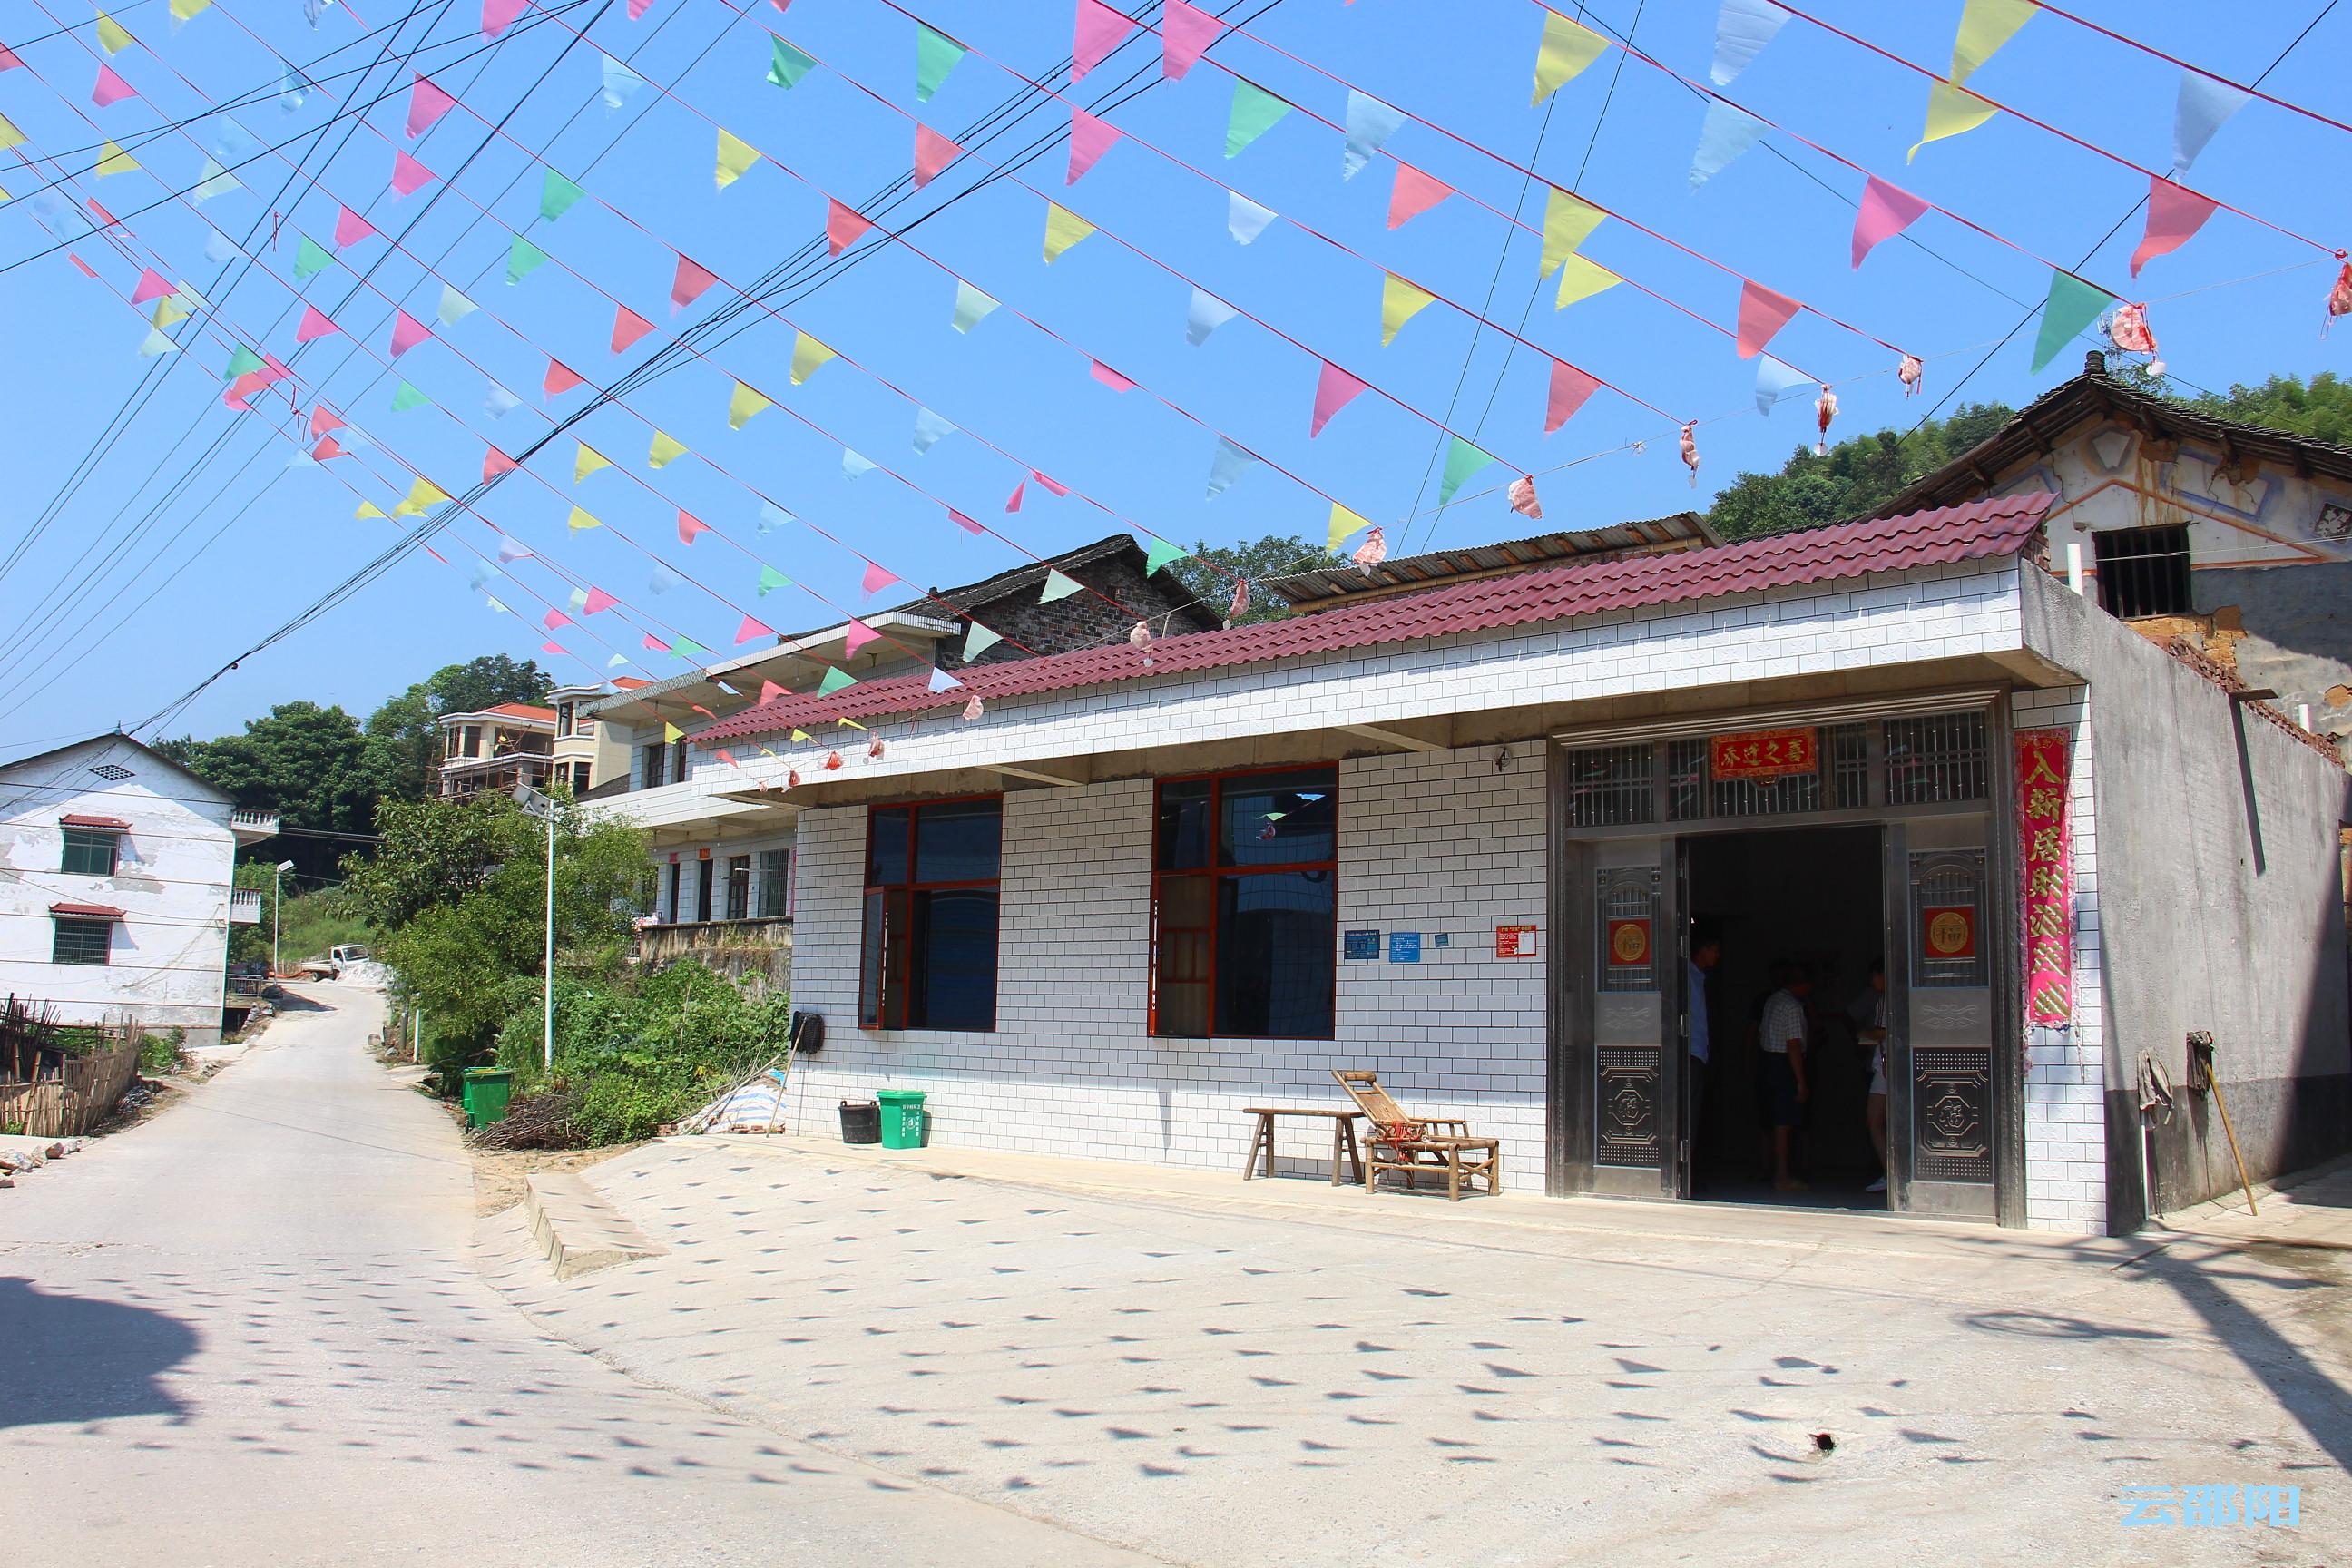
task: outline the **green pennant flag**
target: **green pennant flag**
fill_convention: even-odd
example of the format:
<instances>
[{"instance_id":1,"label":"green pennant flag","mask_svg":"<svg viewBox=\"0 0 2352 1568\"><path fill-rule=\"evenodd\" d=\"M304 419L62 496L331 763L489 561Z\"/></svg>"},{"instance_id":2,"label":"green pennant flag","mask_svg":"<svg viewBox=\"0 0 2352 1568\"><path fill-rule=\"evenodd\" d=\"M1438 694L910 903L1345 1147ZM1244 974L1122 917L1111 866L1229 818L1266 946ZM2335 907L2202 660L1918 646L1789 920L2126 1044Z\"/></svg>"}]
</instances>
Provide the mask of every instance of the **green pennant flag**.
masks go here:
<instances>
[{"instance_id":1,"label":"green pennant flag","mask_svg":"<svg viewBox=\"0 0 2352 1568\"><path fill-rule=\"evenodd\" d=\"M839 668L834 667L828 668L818 688L818 695L829 695L856 683L856 679Z\"/></svg>"},{"instance_id":2,"label":"green pennant flag","mask_svg":"<svg viewBox=\"0 0 2352 1568\"><path fill-rule=\"evenodd\" d=\"M1049 568L1041 593L1039 603L1052 603L1079 592L1082 584L1056 569Z\"/></svg>"},{"instance_id":3,"label":"green pennant flag","mask_svg":"<svg viewBox=\"0 0 2352 1568\"><path fill-rule=\"evenodd\" d=\"M225 373L225 380L234 382L240 376L262 370L265 363L254 350L240 343L233 353Z\"/></svg>"},{"instance_id":4,"label":"green pennant flag","mask_svg":"<svg viewBox=\"0 0 2352 1568\"><path fill-rule=\"evenodd\" d=\"M1165 540L1154 539L1147 549L1147 576L1171 563L1187 558L1192 552L1184 547Z\"/></svg>"},{"instance_id":5,"label":"green pennant flag","mask_svg":"<svg viewBox=\"0 0 2352 1568\"><path fill-rule=\"evenodd\" d=\"M1441 481L1440 505L1448 504L1465 480L1496 460L1493 456L1457 436L1452 438Z\"/></svg>"},{"instance_id":6,"label":"green pennant flag","mask_svg":"<svg viewBox=\"0 0 2352 1568\"><path fill-rule=\"evenodd\" d=\"M916 95L919 103L927 102L966 53L964 47L926 25L918 22L918 76Z\"/></svg>"},{"instance_id":7,"label":"green pennant flag","mask_svg":"<svg viewBox=\"0 0 2352 1568\"><path fill-rule=\"evenodd\" d=\"M392 410L395 412L405 411L421 405L429 401L425 395L407 382L402 381L392 402Z\"/></svg>"},{"instance_id":8,"label":"green pennant flag","mask_svg":"<svg viewBox=\"0 0 2352 1568\"><path fill-rule=\"evenodd\" d=\"M1225 154L1229 159L1237 155L1289 112L1292 107L1286 101L1236 76L1225 142Z\"/></svg>"},{"instance_id":9,"label":"green pennant flag","mask_svg":"<svg viewBox=\"0 0 2352 1568\"><path fill-rule=\"evenodd\" d=\"M554 221L562 216L584 195L584 190L573 182L551 167L545 170L539 216L544 221Z\"/></svg>"},{"instance_id":10,"label":"green pennant flag","mask_svg":"<svg viewBox=\"0 0 2352 1568\"><path fill-rule=\"evenodd\" d=\"M985 650L1002 640L998 634L975 620L968 621L966 637L962 652L963 660L968 664Z\"/></svg>"},{"instance_id":11,"label":"green pennant flag","mask_svg":"<svg viewBox=\"0 0 2352 1568\"><path fill-rule=\"evenodd\" d=\"M998 307L998 300L959 278L952 323L954 330L965 333Z\"/></svg>"},{"instance_id":12,"label":"green pennant flag","mask_svg":"<svg viewBox=\"0 0 2352 1568\"><path fill-rule=\"evenodd\" d=\"M333 255L306 235L301 237L293 266L293 275L297 281L305 280L332 264L334 260Z\"/></svg>"},{"instance_id":13,"label":"green pennant flag","mask_svg":"<svg viewBox=\"0 0 2352 1568\"><path fill-rule=\"evenodd\" d=\"M2033 353L2032 370L2039 373L2080 332L2094 322L2114 301L2114 295L2068 273L2054 268Z\"/></svg>"},{"instance_id":14,"label":"green pennant flag","mask_svg":"<svg viewBox=\"0 0 2352 1568\"><path fill-rule=\"evenodd\" d=\"M762 564L758 577L757 593L758 596L764 596L773 590L793 585L791 579L771 565Z\"/></svg>"},{"instance_id":15,"label":"green pennant flag","mask_svg":"<svg viewBox=\"0 0 2352 1568\"><path fill-rule=\"evenodd\" d=\"M548 260L547 253L520 235L515 235L511 241L506 271L506 282L513 286Z\"/></svg>"},{"instance_id":16,"label":"green pennant flag","mask_svg":"<svg viewBox=\"0 0 2352 1568\"><path fill-rule=\"evenodd\" d=\"M682 658L691 658L695 654L708 656L710 650L688 638L681 637L674 640L670 652Z\"/></svg>"},{"instance_id":17,"label":"green pennant flag","mask_svg":"<svg viewBox=\"0 0 2352 1568\"><path fill-rule=\"evenodd\" d=\"M813 58L781 37L772 37L773 59L766 79L772 84L786 89L793 89L817 62Z\"/></svg>"}]
</instances>

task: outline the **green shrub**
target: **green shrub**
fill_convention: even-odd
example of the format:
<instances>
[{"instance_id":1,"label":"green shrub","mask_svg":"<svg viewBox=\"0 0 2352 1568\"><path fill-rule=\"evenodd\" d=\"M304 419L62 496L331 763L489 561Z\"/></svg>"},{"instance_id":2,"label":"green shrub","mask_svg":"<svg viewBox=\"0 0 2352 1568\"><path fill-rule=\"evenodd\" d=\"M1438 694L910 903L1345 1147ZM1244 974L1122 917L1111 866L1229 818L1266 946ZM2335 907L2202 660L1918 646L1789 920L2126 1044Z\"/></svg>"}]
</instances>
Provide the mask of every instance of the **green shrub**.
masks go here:
<instances>
[{"instance_id":1,"label":"green shrub","mask_svg":"<svg viewBox=\"0 0 2352 1568\"><path fill-rule=\"evenodd\" d=\"M164 1033L143 1035L138 1069L148 1076L161 1076L177 1071L184 1063L184 1028L174 1026Z\"/></svg>"}]
</instances>

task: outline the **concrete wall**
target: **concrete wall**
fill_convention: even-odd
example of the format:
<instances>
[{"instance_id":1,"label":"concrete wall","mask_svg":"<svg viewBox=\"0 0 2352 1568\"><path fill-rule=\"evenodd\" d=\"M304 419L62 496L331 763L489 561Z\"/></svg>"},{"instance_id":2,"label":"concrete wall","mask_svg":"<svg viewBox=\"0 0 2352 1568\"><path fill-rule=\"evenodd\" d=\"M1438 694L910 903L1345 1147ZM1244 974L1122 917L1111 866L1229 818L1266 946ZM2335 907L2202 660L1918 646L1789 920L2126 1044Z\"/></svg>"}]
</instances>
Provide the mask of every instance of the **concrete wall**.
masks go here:
<instances>
[{"instance_id":1,"label":"concrete wall","mask_svg":"<svg viewBox=\"0 0 2352 1568\"><path fill-rule=\"evenodd\" d=\"M2137 1146L2137 1079L2143 1053L2171 1074L2181 1109L2152 1135L2155 1207L2173 1208L2226 1191L2237 1179L2210 1099L2188 1092L2187 1032L2210 1029L2219 1047L2218 1073L2247 1163L2256 1179L2296 1169L2352 1147L2352 1046L2347 1046L2347 964L2337 830L2352 808L2352 782L2342 767L2251 710L2239 710L2221 687L2048 579L2029 572L2022 602L2029 642L2087 679L2097 720L2097 891L2113 1224L2131 1224Z\"/></svg>"},{"instance_id":2,"label":"concrete wall","mask_svg":"<svg viewBox=\"0 0 2352 1568\"><path fill-rule=\"evenodd\" d=\"M230 800L134 745L107 736L10 769L0 782L0 993L49 1002L65 1022L97 1022L110 1015L129 1014L149 1029L184 1028L192 1045L216 1043L222 1018L229 900L235 852ZM54 901L121 908L106 965L53 964ZM110 878L64 874L59 818L67 814L115 817L133 824L121 840L116 874ZM89 771L107 764L130 770L131 777L108 782Z\"/></svg>"},{"instance_id":3,"label":"concrete wall","mask_svg":"<svg viewBox=\"0 0 2352 1568\"><path fill-rule=\"evenodd\" d=\"M2352 563L2329 562L2284 569L2214 569L2199 573L2193 580L2199 610L2218 623L2202 639L2210 653L2222 655L2248 685L2279 691L2278 704L2291 715L2301 703L2311 707L2315 730L2340 742L2352 737Z\"/></svg>"},{"instance_id":4,"label":"concrete wall","mask_svg":"<svg viewBox=\"0 0 2352 1568\"><path fill-rule=\"evenodd\" d=\"M682 962L694 962L740 983L754 976L770 990L791 991L793 935L790 920L754 920L699 925L646 928L639 935L636 962L647 970L659 970Z\"/></svg>"},{"instance_id":5,"label":"concrete wall","mask_svg":"<svg viewBox=\"0 0 2352 1568\"><path fill-rule=\"evenodd\" d=\"M927 1090L938 1142L1235 1169L1244 1162L1249 1130L1242 1108L1261 1103L1343 1106L1331 1068L1372 1067L1409 1109L1470 1119L1476 1130L1502 1138L1507 1184L1531 1192L1543 1184L1546 958L1496 960L1495 925L1544 922L1545 839L1540 747L1372 757L1340 763L1338 929L1416 930L1423 935L1419 964L1339 963L1335 1041L1171 1039L1148 1035L1152 783L1141 779L1078 788L1019 790L1005 795L997 1030L982 1033L859 1030L856 1024L865 809L810 810L802 821L797 1006L826 1016L828 1047L796 1068L795 1117L813 1129L833 1118L835 1102L892 1086ZM1328 1131L1285 1123L1284 1154L1325 1169Z\"/></svg>"}]
</instances>

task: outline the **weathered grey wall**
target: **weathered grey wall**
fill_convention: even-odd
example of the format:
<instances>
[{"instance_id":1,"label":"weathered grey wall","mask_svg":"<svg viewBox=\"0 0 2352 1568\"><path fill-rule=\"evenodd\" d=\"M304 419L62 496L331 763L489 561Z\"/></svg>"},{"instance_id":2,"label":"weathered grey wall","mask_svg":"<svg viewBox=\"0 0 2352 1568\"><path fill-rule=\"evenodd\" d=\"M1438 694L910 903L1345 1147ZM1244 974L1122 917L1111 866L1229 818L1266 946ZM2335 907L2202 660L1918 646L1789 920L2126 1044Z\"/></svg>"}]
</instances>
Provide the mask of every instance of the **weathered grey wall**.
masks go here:
<instances>
[{"instance_id":1,"label":"weathered grey wall","mask_svg":"<svg viewBox=\"0 0 2352 1568\"><path fill-rule=\"evenodd\" d=\"M2299 702L2312 705L2315 729L2340 741L2352 731L2352 563L2328 562L2282 567L2201 570L2193 576L2198 610L2209 614L2234 606L2245 633L2233 650L2238 673L2252 686L2277 690L2281 707L2291 715Z\"/></svg>"},{"instance_id":2,"label":"weathered grey wall","mask_svg":"<svg viewBox=\"0 0 2352 1568\"><path fill-rule=\"evenodd\" d=\"M793 931L788 921L768 920L650 928L640 933L637 959L649 972L690 960L739 982L755 974L772 989L789 993L791 987Z\"/></svg>"},{"instance_id":3,"label":"weathered grey wall","mask_svg":"<svg viewBox=\"0 0 2352 1568\"><path fill-rule=\"evenodd\" d=\"M2152 1135L2155 1208L2168 1210L2235 1186L2235 1169L2211 1098L2188 1093L2187 1033L2208 1029L2219 1047L2217 1071L2249 1170L2258 1181L2352 1148L2352 1046L2347 1046L2347 956L2337 832L2352 807L2352 774L2253 711L2241 712L2218 685L2039 573L2028 572L2024 603L2028 644L2087 678L2096 744L2095 811L2104 948L2111 1180L2136 1190L2111 1194L2121 1220L2138 1207L2137 1078L2145 1053L2171 1074L2179 1110Z\"/></svg>"}]
</instances>

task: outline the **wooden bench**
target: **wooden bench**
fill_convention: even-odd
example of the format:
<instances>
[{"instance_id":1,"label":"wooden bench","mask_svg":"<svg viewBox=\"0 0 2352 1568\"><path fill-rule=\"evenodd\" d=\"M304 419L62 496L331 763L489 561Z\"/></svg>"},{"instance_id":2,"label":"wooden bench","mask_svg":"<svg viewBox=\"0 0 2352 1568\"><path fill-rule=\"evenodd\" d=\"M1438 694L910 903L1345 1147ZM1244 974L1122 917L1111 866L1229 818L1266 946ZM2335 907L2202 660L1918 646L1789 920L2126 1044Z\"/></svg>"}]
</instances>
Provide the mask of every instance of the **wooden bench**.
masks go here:
<instances>
[{"instance_id":1,"label":"wooden bench","mask_svg":"<svg viewBox=\"0 0 2352 1568\"><path fill-rule=\"evenodd\" d=\"M1245 1107L1244 1114L1257 1118L1243 1177L1250 1181L1258 1172L1262 1157L1265 1174L1274 1174L1276 1119L1285 1116L1328 1119L1332 1124L1331 1185L1341 1184L1341 1163L1343 1156L1351 1163L1356 1182L1364 1180L1364 1167L1353 1124L1361 1113L1352 1109Z\"/></svg>"}]
</instances>

